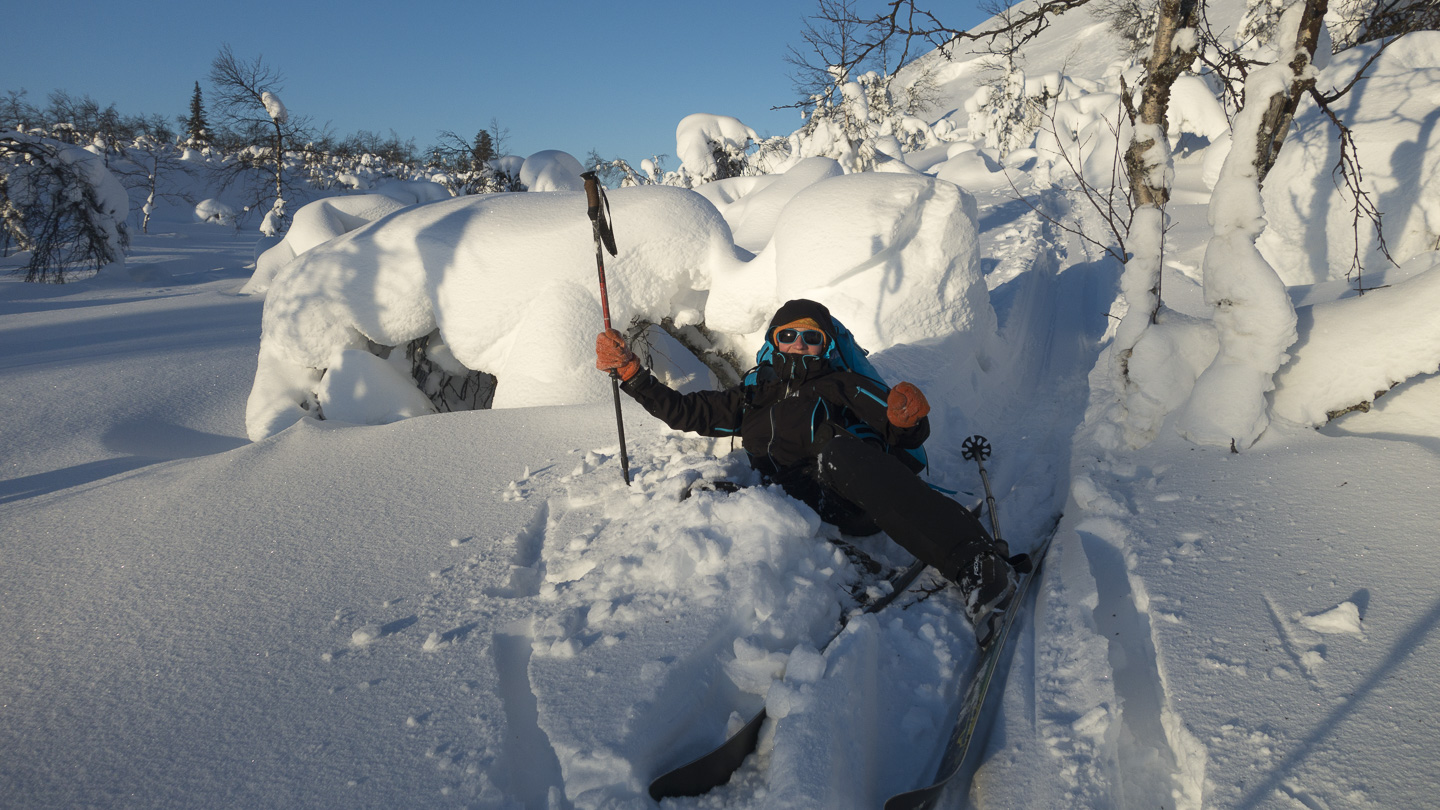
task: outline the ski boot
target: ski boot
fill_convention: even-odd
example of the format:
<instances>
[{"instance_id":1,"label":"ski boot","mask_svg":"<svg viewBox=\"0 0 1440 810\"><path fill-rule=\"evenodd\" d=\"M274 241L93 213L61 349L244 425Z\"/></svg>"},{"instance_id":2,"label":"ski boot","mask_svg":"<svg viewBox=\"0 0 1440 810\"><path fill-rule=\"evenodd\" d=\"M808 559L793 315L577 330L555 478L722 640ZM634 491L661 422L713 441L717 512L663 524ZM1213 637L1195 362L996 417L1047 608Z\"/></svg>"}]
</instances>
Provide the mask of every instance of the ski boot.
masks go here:
<instances>
[{"instance_id":1,"label":"ski boot","mask_svg":"<svg viewBox=\"0 0 1440 810\"><path fill-rule=\"evenodd\" d=\"M987 550L975 556L950 578L958 585L965 599L965 613L972 626L978 645L983 649L989 646L1003 622L1017 587L1017 577L1014 569L1001 554Z\"/></svg>"}]
</instances>

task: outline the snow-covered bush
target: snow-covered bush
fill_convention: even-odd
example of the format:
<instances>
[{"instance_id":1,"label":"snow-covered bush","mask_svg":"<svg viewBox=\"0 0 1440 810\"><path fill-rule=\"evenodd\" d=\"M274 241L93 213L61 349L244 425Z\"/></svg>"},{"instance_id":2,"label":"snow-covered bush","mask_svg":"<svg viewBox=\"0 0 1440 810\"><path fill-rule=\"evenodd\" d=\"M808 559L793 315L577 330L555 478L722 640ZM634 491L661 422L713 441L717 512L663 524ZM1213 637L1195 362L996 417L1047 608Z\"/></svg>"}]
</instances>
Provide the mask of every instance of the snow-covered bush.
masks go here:
<instances>
[{"instance_id":1,"label":"snow-covered bush","mask_svg":"<svg viewBox=\"0 0 1440 810\"><path fill-rule=\"evenodd\" d=\"M536 192L561 191L584 191L584 182L580 175L584 172L584 168L578 160L568 153L558 150L546 150L532 154L526 158L520 167L518 176L520 181L529 191Z\"/></svg>"},{"instance_id":2,"label":"snow-covered bush","mask_svg":"<svg viewBox=\"0 0 1440 810\"><path fill-rule=\"evenodd\" d=\"M715 180L741 176L745 171L747 149L760 138L753 130L732 116L697 113L687 116L681 120L676 129L676 155L681 161L680 177L682 186L692 187Z\"/></svg>"},{"instance_id":3,"label":"snow-covered bush","mask_svg":"<svg viewBox=\"0 0 1440 810\"><path fill-rule=\"evenodd\" d=\"M239 213L235 208L219 200L211 198L203 200L195 206L195 218L198 222L218 224L228 226L234 226Z\"/></svg>"},{"instance_id":4,"label":"snow-covered bush","mask_svg":"<svg viewBox=\"0 0 1440 810\"><path fill-rule=\"evenodd\" d=\"M980 272L974 200L953 184L917 175L863 173L821 179L796 193L778 216L770 246L748 263L731 265L714 275L705 312L707 325L713 330L751 336L751 352L758 345L759 333L778 304L801 296L824 302L868 350L879 351L898 344L961 334L982 336L971 348L983 348L996 323Z\"/></svg>"},{"instance_id":5,"label":"snow-covered bush","mask_svg":"<svg viewBox=\"0 0 1440 810\"><path fill-rule=\"evenodd\" d=\"M123 260L128 246L127 218L130 204L125 188L105 166L101 158L87 150L37 136L14 132L0 132L0 225L30 257L25 268L26 281L64 282L66 273L98 269Z\"/></svg>"},{"instance_id":6,"label":"snow-covered bush","mask_svg":"<svg viewBox=\"0 0 1440 810\"><path fill-rule=\"evenodd\" d=\"M1004 63L1007 67L978 90L964 107L970 116L971 135L983 134L986 146L997 150L1003 159L1012 151L1030 146L1047 115L1053 101L1060 97L1062 83L1060 74L1052 72L1030 79L1012 63Z\"/></svg>"},{"instance_id":7,"label":"snow-covered bush","mask_svg":"<svg viewBox=\"0 0 1440 810\"><path fill-rule=\"evenodd\" d=\"M310 414L380 422L428 411L399 384L415 388L411 342L425 340L426 359L447 379L468 379L473 372L495 375L494 408L602 401L610 395L606 378L593 370L593 339L602 322L593 272L594 243L583 194L531 193L458 198L400 211L312 248L284 266L271 283L263 319L259 366L247 409L247 433L257 441ZM773 238L758 256L736 248L728 224L705 198L692 191L654 184L610 193L620 255L606 261L613 321L669 322L679 328L704 323L725 349L749 354L776 305L792 297L811 297L826 303L868 349L878 352L905 344L959 339L952 354L960 368L974 368L992 347L997 324L980 270L974 199L952 183L912 174L840 174L833 161L807 161L755 193L750 210L758 233L773 218ZM378 403L358 403L363 390L377 390ZM345 352L386 355L390 362L370 361ZM423 391L435 403L437 390Z\"/></svg>"},{"instance_id":8,"label":"snow-covered bush","mask_svg":"<svg viewBox=\"0 0 1440 810\"><path fill-rule=\"evenodd\" d=\"M461 370L483 371L498 377L493 407L518 407L604 400L610 394L607 379L593 370L593 340L602 323L594 274L594 242L583 193L531 193L455 198L402 211L312 249L286 265L271 283L263 316L259 366L247 409L247 432L256 440L277 432L323 405L316 390L325 373L346 351L399 346L435 334ZM607 262L610 308L618 325L639 317L656 322L668 317L695 324L712 272L737 261L728 226L707 201L690 191L657 185L613 191L610 196L620 254Z\"/></svg>"},{"instance_id":9,"label":"snow-covered bush","mask_svg":"<svg viewBox=\"0 0 1440 810\"><path fill-rule=\"evenodd\" d=\"M784 169L796 161L811 157L825 157L836 160L846 172L870 171L882 167L893 169L902 164L904 150L935 144L936 136L928 124L913 114L923 103L916 88L928 87L929 76L922 71L912 77L903 91L892 87L892 77L871 71L852 78L843 68L831 68L833 85L828 92L810 97L813 106L803 127L790 136L790 163L780 165Z\"/></svg>"},{"instance_id":10,"label":"snow-covered bush","mask_svg":"<svg viewBox=\"0 0 1440 810\"><path fill-rule=\"evenodd\" d=\"M387 194L377 193L326 198L310 203L296 212L289 230L282 241L262 253L257 259L255 272L242 290L246 294L263 293L268 289L274 277L285 264L316 246L401 209L408 205Z\"/></svg>"}]
</instances>

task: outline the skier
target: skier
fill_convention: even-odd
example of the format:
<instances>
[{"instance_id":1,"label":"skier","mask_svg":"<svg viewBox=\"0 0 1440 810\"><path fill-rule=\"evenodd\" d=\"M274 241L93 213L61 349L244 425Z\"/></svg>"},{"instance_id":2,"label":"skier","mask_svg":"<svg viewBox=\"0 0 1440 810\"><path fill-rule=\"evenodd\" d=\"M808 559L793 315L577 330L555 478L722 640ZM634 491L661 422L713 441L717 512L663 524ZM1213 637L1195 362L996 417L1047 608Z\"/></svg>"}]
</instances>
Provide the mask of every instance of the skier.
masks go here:
<instances>
[{"instance_id":1,"label":"skier","mask_svg":"<svg viewBox=\"0 0 1440 810\"><path fill-rule=\"evenodd\" d=\"M845 533L862 536L881 531L957 585L964 596L966 614L982 647L987 645L1015 588L1016 577L1003 549L969 510L928 486L917 475L923 465L904 450L918 448L929 435L928 402L916 386L904 381L890 389L866 376L843 368L835 339L841 332L825 306L802 298L784 303L766 329L768 363L762 363L742 384L727 390L679 394L642 367L617 330L602 331L596 338L597 369L618 374L624 391L670 427L713 437L739 436L752 464L767 482L776 483Z\"/></svg>"}]
</instances>

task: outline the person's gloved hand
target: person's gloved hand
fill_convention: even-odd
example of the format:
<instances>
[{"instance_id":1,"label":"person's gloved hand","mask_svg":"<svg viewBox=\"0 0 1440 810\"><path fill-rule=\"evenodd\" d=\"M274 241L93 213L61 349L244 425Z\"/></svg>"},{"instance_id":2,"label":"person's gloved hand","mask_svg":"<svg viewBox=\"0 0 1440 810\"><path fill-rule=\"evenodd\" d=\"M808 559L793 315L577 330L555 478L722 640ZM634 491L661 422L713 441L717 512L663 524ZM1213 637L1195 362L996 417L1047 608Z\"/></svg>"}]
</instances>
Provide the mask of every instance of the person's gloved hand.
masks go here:
<instances>
[{"instance_id":1,"label":"person's gloved hand","mask_svg":"<svg viewBox=\"0 0 1440 810\"><path fill-rule=\"evenodd\" d=\"M598 334L596 340L597 369L608 373L613 372L617 373L621 381L627 381L639 372L641 365L639 359L627 346L623 337L618 331L611 329Z\"/></svg>"},{"instance_id":2,"label":"person's gloved hand","mask_svg":"<svg viewBox=\"0 0 1440 810\"><path fill-rule=\"evenodd\" d=\"M914 385L908 382L901 382L892 389L887 399L887 416L892 425L903 428L909 428L914 426L929 413L930 407L922 392Z\"/></svg>"}]
</instances>

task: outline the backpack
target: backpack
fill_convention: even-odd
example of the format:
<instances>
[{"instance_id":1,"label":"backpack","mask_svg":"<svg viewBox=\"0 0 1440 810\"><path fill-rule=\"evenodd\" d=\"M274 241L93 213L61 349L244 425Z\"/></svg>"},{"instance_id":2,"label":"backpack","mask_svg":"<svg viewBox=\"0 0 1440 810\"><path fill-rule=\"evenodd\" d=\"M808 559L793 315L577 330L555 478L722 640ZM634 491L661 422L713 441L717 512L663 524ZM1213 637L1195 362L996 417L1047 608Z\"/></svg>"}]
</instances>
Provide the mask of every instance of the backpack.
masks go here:
<instances>
[{"instance_id":1,"label":"backpack","mask_svg":"<svg viewBox=\"0 0 1440 810\"><path fill-rule=\"evenodd\" d=\"M889 389L891 387L868 360L868 351L859 346L852 332L832 315L831 320L836 333L823 356L837 369L857 373ZM741 385L752 386L760 381L760 369L769 369L776 347L767 339L756 355L756 366L745 374ZM858 419L842 426L861 439L879 439L879 434L868 425ZM928 468L928 459L923 446L902 451L923 469Z\"/></svg>"}]
</instances>

